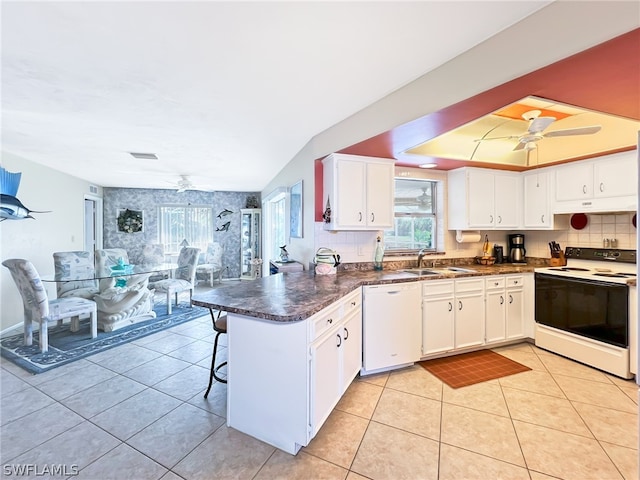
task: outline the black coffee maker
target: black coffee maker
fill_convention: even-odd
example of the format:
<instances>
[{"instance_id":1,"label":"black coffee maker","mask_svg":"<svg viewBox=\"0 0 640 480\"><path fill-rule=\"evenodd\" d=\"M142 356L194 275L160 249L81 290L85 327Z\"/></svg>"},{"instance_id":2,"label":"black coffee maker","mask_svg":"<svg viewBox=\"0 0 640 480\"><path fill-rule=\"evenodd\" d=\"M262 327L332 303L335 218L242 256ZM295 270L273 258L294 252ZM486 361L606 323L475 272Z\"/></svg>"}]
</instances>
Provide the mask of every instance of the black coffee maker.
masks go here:
<instances>
[{"instance_id":1,"label":"black coffee maker","mask_svg":"<svg viewBox=\"0 0 640 480\"><path fill-rule=\"evenodd\" d=\"M526 250L524 244L524 234L511 234L508 236L509 244L509 258L512 263L526 263Z\"/></svg>"}]
</instances>

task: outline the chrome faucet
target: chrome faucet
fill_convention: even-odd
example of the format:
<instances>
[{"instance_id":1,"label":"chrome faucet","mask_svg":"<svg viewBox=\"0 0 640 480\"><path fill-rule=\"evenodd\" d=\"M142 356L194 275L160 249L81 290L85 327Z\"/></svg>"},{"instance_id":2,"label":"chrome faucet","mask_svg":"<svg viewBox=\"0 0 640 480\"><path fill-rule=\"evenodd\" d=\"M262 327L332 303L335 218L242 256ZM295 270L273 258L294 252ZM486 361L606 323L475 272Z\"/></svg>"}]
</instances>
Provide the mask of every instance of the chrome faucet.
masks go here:
<instances>
[{"instance_id":1,"label":"chrome faucet","mask_svg":"<svg viewBox=\"0 0 640 480\"><path fill-rule=\"evenodd\" d=\"M418 268L422 268L422 261L425 254L424 248L420 250L418 254L417 265Z\"/></svg>"}]
</instances>

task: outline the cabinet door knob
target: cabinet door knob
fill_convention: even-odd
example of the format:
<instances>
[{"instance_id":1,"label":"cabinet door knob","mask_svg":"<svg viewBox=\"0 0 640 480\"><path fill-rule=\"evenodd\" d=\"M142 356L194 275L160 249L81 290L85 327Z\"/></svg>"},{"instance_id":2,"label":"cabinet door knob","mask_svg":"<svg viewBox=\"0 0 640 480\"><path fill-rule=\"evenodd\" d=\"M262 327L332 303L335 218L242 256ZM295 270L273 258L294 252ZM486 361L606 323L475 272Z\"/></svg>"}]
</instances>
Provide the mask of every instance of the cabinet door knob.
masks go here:
<instances>
[{"instance_id":1,"label":"cabinet door knob","mask_svg":"<svg viewBox=\"0 0 640 480\"><path fill-rule=\"evenodd\" d=\"M451 302L448 302L448 307L449 305L448 311L451 312L453 307Z\"/></svg>"},{"instance_id":2,"label":"cabinet door knob","mask_svg":"<svg viewBox=\"0 0 640 480\"><path fill-rule=\"evenodd\" d=\"M587 186L585 185L583 185L583 189L582 189L584 194L588 193L587 192Z\"/></svg>"},{"instance_id":3,"label":"cabinet door knob","mask_svg":"<svg viewBox=\"0 0 640 480\"><path fill-rule=\"evenodd\" d=\"M541 223L544 223L544 213L541 217Z\"/></svg>"},{"instance_id":4,"label":"cabinet door knob","mask_svg":"<svg viewBox=\"0 0 640 480\"><path fill-rule=\"evenodd\" d=\"M332 318L328 318L330 319L327 319L327 323L330 324L332 324L333 319Z\"/></svg>"},{"instance_id":5,"label":"cabinet door knob","mask_svg":"<svg viewBox=\"0 0 640 480\"><path fill-rule=\"evenodd\" d=\"M344 340L346 341L348 339L349 333L347 328L345 326L344 329Z\"/></svg>"},{"instance_id":6,"label":"cabinet door knob","mask_svg":"<svg viewBox=\"0 0 640 480\"><path fill-rule=\"evenodd\" d=\"M342 339L340 335L338 334L336 334L336 335L338 342L336 346L339 348L340 347L342 343Z\"/></svg>"},{"instance_id":7,"label":"cabinet door knob","mask_svg":"<svg viewBox=\"0 0 640 480\"><path fill-rule=\"evenodd\" d=\"M504 298L501 294L500 299L500 304L501 306L504 302Z\"/></svg>"},{"instance_id":8,"label":"cabinet door knob","mask_svg":"<svg viewBox=\"0 0 640 480\"><path fill-rule=\"evenodd\" d=\"M602 183L601 182L599 186L600 192L604 192L604 184Z\"/></svg>"},{"instance_id":9,"label":"cabinet door knob","mask_svg":"<svg viewBox=\"0 0 640 480\"><path fill-rule=\"evenodd\" d=\"M513 299L512 295L509 295L509 302L510 304L513 303Z\"/></svg>"},{"instance_id":10,"label":"cabinet door knob","mask_svg":"<svg viewBox=\"0 0 640 480\"><path fill-rule=\"evenodd\" d=\"M362 212L359 212L359 220L357 221L361 222L363 217L362 214Z\"/></svg>"},{"instance_id":11,"label":"cabinet door knob","mask_svg":"<svg viewBox=\"0 0 640 480\"><path fill-rule=\"evenodd\" d=\"M499 284L499 282L494 282L494 286L498 286Z\"/></svg>"},{"instance_id":12,"label":"cabinet door knob","mask_svg":"<svg viewBox=\"0 0 640 480\"><path fill-rule=\"evenodd\" d=\"M463 306L462 302L461 301L457 302L459 303L459 310L462 310Z\"/></svg>"},{"instance_id":13,"label":"cabinet door knob","mask_svg":"<svg viewBox=\"0 0 640 480\"><path fill-rule=\"evenodd\" d=\"M373 212L371 214L371 222L374 222L375 220L375 216Z\"/></svg>"},{"instance_id":14,"label":"cabinet door knob","mask_svg":"<svg viewBox=\"0 0 640 480\"><path fill-rule=\"evenodd\" d=\"M514 285L516 285L520 282L518 280L514 280Z\"/></svg>"},{"instance_id":15,"label":"cabinet door knob","mask_svg":"<svg viewBox=\"0 0 640 480\"><path fill-rule=\"evenodd\" d=\"M490 215L490 223L493 223L494 222L494 218L493 215Z\"/></svg>"},{"instance_id":16,"label":"cabinet door knob","mask_svg":"<svg viewBox=\"0 0 640 480\"><path fill-rule=\"evenodd\" d=\"M500 224L502 220L501 216L498 216L498 223Z\"/></svg>"},{"instance_id":17,"label":"cabinet door knob","mask_svg":"<svg viewBox=\"0 0 640 480\"><path fill-rule=\"evenodd\" d=\"M356 302L354 301L352 301L351 304L352 306L356 306Z\"/></svg>"}]
</instances>

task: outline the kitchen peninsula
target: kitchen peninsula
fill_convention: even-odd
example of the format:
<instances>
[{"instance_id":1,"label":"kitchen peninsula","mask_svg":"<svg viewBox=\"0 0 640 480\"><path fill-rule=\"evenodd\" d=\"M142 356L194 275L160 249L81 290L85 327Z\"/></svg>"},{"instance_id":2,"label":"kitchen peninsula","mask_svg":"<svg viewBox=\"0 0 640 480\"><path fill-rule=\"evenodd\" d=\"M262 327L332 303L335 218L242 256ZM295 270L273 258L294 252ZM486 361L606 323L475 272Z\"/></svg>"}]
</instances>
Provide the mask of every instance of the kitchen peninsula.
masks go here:
<instances>
[{"instance_id":1,"label":"kitchen peninsula","mask_svg":"<svg viewBox=\"0 0 640 480\"><path fill-rule=\"evenodd\" d=\"M193 297L194 305L227 312L228 352L227 425L293 454L314 437L346 389L362 367L362 335L363 329L362 286L422 282L422 288L428 290L432 280L452 281L461 278L515 274L532 276L533 266L521 265L505 265L486 267L472 265L473 271L452 271L445 268L434 269L435 273L418 275L400 270L366 271L341 271L336 275L316 276L311 272L279 274L244 283L222 287Z\"/></svg>"}]
</instances>

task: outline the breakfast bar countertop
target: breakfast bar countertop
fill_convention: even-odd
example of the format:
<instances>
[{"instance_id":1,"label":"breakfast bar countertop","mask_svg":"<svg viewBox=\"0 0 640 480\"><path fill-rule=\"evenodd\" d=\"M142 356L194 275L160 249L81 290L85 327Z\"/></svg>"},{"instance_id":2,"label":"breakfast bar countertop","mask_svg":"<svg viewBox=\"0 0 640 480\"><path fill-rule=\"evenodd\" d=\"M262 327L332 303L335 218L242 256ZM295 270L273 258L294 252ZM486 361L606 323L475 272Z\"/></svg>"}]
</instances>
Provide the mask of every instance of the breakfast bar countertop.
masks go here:
<instances>
[{"instance_id":1,"label":"breakfast bar countertop","mask_svg":"<svg viewBox=\"0 0 640 480\"><path fill-rule=\"evenodd\" d=\"M429 280L452 279L456 278L534 272L534 267L530 265L501 264L490 266L471 265L465 266L474 272L459 272L449 271L443 268L434 268L439 274L417 275L397 270L343 270L334 275L315 275L312 271L281 273L249 281L242 281L231 283L208 292L194 295L192 300L194 305L277 322L288 322L304 320L343 297L357 288L367 285L387 284Z\"/></svg>"}]
</instances>

